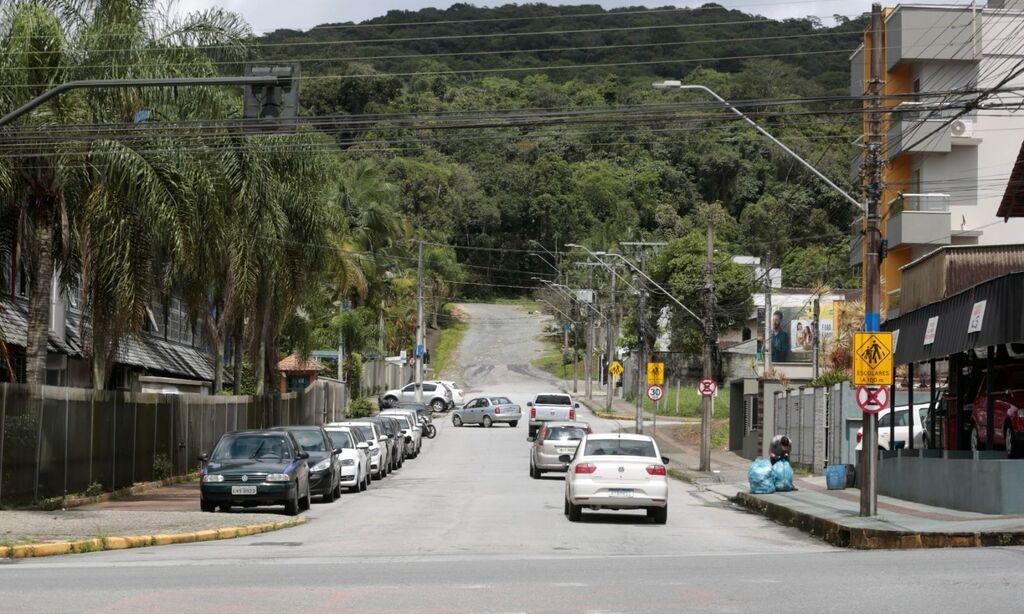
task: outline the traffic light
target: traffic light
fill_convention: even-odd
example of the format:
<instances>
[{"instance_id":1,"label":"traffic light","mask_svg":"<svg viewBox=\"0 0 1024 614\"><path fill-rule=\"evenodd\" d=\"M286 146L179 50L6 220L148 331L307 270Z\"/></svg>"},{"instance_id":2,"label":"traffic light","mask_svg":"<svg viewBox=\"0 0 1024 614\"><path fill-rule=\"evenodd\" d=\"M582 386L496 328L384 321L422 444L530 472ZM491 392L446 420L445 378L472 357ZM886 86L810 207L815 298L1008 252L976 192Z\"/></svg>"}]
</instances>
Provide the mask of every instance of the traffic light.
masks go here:
<instances>
[{"instance_id":1,"label":"traffic light","mask_svg":"<svg viewBox=\"0 0 1024 614\"><path fill-rule=\"evenodd\" d=\"M294 118L298 116L299 96L299 64L251 65L246 67L246 76L274 76L279 79L276 85L249 85L245 87L244 98L244 111L243 115L246 120L265 120L257 124L256 130L279 131L293 129L295 125Z\"/></svg>"}]
</instances>

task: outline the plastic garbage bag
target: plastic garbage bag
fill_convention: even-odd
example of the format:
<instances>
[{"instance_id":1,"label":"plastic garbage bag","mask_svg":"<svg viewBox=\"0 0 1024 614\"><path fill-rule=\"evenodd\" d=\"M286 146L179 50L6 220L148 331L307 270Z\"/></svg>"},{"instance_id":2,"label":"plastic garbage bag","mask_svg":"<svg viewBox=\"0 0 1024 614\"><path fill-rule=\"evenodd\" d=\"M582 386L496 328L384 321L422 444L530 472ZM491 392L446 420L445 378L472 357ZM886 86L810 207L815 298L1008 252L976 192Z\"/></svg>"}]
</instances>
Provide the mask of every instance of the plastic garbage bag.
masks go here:
<instances>
[{"instance_id":1,"label":"plastic garbage bag","mask_svg":"<svg viewBox=\"0 0 1024 614\"><path fill-rule=\"evenodd\" d=\"M787 459L781 459L772 466L772 471L774 478L774 484L775 490L779 492L790 491L794 489L793 480L794 475L793 470Z\"/></svg>"},{"instance_id":2,"label":"plastic garbage bag","mask_svg":"<svg viewBox=\"0 0 1024 614\"><path fill-rule=\"evenodd\" d=\"M748 477L751 494L770 494L776 491L775 485L776 483L772 465L769 460L762 457L757 457L752 463L748 471Z\"/></svg>"}]
</instances>

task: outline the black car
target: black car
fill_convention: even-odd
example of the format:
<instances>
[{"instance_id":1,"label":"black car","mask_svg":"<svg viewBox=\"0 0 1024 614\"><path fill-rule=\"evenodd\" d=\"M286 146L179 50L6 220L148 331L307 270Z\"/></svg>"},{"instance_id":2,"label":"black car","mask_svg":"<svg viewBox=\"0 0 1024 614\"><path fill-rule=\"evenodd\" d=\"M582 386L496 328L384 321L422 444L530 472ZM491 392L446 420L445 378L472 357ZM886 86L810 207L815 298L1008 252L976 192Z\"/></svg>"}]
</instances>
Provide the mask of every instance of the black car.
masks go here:
<instances>
[{"instance_id":1,"label":"black car","mask_svg":"<svg viewBox=\"0 0 1024 614\"><path fill-rule=\"evenodd\" d=\"M286 513L293 515L310 507L309 469L306 461L309 456L290 433L278 431L244 431L222 435L211 455L203 454L198 459L203 462L200 507L203 512L213 512L218 506L223 511L229 511L233 505L252 507L263 505L284 505Z\"/></svg>"},{"instance_id":2,"label":"black car","mask_svg":"<svg viewBox=\"0 0 1024 614\"><path fill-rule=\"evenodd\" d=\"M321 426L291 426L289 427L274 427L273 431L284 431L290 433L298 443L302 451L308 453L309 478L310 488L313 495L320 495L323 502L329 503L341 496L341 470L338 456L341 451L335 447L326 431Z\"/></svg>"},{"instance_id":3,"label":"black car","mask_svg":"<svg viewBox=\"0 0 1024 614\"><path fill-rule=\"evenodd\" d=\"M364 419L375 422L380 428L389 438L387 442L382 442L382 445L388 445L390 450L390 456L389 471L393 471L403 466L405 458L405 449L404 440L399 423L395 419L382 416L375 416Z\"/></svg>"}]
</instances>

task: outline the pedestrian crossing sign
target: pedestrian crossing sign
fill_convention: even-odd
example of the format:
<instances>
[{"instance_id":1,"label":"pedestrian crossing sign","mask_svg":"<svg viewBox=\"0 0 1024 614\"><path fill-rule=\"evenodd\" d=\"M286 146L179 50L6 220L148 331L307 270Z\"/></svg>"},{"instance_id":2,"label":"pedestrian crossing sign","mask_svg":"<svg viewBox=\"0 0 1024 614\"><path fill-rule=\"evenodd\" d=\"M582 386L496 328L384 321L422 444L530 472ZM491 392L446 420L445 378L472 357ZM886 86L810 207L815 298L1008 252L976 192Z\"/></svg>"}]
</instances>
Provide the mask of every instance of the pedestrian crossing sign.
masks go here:
<instances>
[{"instance_id":1,"label":"pedestrian crossing sign","mask_svg":"<svg viewBox=\"0 0 1024 614\"><path fill-rule=\"evenodd\" d=\"M890 385L893 381L892 332L856 332L854 336L853 384L859 386L871 386Z\"/></svg>"},{"instance_id":2,"label":"pedestrian crossing sign","mask_svg":"<svg viewBox=\"0 0 1024 614\"><path fill-rule=\"evenodd\" d=\"M660 386L664 384L664 362L647 362L647 382L649 386Z\"/></svg>"},{"instance_id":3,"label":"pedestrian crossing sign","mask_svg":"<svg viewBox=\"0 0 1024 614\"><path fill-rule=\"evenodd\" d=\"M624 371L623 365L619 361L615 360L608 366L608 370L611 375L617 377L621 375Z\"/></svg>"}]
</instances>

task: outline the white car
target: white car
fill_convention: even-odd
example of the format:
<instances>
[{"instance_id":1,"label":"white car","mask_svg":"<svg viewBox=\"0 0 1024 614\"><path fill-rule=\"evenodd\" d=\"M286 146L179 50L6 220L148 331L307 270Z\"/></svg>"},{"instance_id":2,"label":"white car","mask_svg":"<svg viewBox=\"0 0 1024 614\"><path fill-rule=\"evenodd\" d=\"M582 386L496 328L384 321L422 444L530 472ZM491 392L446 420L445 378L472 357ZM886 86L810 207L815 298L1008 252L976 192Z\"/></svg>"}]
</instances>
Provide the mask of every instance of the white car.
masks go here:
<instances>
[{"instance_id":1,"label":"white car","mask_svg":"<svg viewBox=\"0 0 1024 614\"><path fill-rule=\"evenodd\" d=\"M352 427L357 429L369 445L370 463L370 469L373 479L381 479L387 475L390 460L389 455L390 446L383 444L389 440L388 436L380 430L376 423L367 421L346 421L325 425L325 427Z\"/></svg>"},{"instance_id":2,"label":"white car","mask_svg":"<svg viewBox=\"0 0 1024 614\"><path fill-rule=\"evenodd\" d=\"M440 380L439 383L444 384L451 392L452 396L453 406L460 407L465 403L465 391L457 386L456 382Z\"/></svg>"},{"instance_id":3,"label":"white car","mask_svg":"<svg viewBox=\"0 0 1024 614\"><path fill-rule=\"evenodd\" d=\"M422 401L430 406L436 412L446 411L454 406L453 393L446 385L436 381L432 382L423 381ZM389 390L380 395L378 403L381 408L393 407L401 401L416 401L416 383L411 383L402 388Z\"/></svg>"},{"instance_id":4,"label":"white car","mask_svg":"<svg viewBox=\"0 0 1024 614\"><path fill-rule=\"evenodd\" d=\"M915 403L915 412L913 428L914 432L914 448L919 449L927 448L927 424L929 408L927 401L920 403ZM895 408L895 432L896 448L906 448L909 437L908 421L910 414L908 406L900 406ZM892 408L887 408L878 413L878 449L890 450L894 447L890 440L891 432ZM856 432L856 450L862 450L863 427Z\"/></svg>"},{"instance_id":5,"label":"white car","mask_svg":"<svg viewBox=\"0 0 1024 614\"><path fill-rule=\"evenodd\" d=\"M402 436L408 438L404 444L407 458L413 458L417 457L420 451L422 443L422 429L415 412L405 410L398 409L384 411L379 415L393 418L399 421L402 427Z\"/></svg>"},{"instance_id":6,"label":"white car","mask_svg":"<svg viewBox=\"0 0 1024 614\"><path fill-rule=\"evenodd\" d=\"M347 488L352 492L365 491L372 480L370 465L370 446L355 427L331 426L326 426L325 430L331 439L334 446L342 450L339 456L341 471L340 485Z\"/></svg>"},{"instance_id":7,"label":"white car","mask_svg":"<svg viewBox=\"0 0 1024 614\"><path fill-rule=\"evenodd\" d=\"M650 436L635 434L587 434L579 444L574 455L563 455L559 460L569 463L565 483L565 514L571 522L580 521L584 507L591 509L645 509L648 517L656 524L667 523L668 501L667 458L661 457L657 444Z\"/></svg>"}]
</instances>

